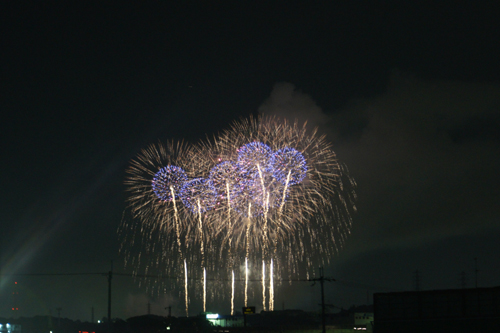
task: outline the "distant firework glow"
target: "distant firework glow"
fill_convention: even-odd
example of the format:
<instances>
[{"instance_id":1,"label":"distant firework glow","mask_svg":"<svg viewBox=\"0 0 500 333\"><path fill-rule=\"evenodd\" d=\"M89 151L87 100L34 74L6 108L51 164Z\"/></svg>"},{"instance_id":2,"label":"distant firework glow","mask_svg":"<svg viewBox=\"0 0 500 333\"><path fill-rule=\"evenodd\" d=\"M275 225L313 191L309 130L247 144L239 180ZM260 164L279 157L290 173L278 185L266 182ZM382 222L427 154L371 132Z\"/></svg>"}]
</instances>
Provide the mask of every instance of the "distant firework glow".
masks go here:
<instances>
[{"instance_id":1,"label":"distant firework glow","mask_svg":"<svg viewBox=\"0 0 500 333\"><path fill-rule=\"evenodd\" d=\"M351 215L355 210L355 184L344 165L339 162L330 144L314 130L272 117L261 117L242 120L212 139L192 146L182 142L152 145L142 151L131 163L125 183L129 194L127 212L132 216L124 219L119 231L126 265L133 268L138 277L155 274L156 280L147 280L146 286L150 292L160 294L174 289L184 301L187 316L191 299L202 300L204 313L208 303L218 300L227 300L228 307L233 315L235 299L247 306L249 302L261 302L263 310L274 310L275 288L285 281L314 275L314 268L327 264L342 246L351 228Z\"/></svg>"}]
</instances>

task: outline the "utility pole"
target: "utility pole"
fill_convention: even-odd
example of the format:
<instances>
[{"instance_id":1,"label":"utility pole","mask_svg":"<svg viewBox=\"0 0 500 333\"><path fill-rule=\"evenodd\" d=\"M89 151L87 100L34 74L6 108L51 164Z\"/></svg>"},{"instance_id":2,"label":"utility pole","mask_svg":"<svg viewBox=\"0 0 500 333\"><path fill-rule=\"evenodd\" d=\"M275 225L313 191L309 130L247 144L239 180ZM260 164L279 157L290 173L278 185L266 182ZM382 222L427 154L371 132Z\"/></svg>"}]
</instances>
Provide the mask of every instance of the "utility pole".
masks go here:
<instances>
[{"instance_id":1,"label":"utility pole","mask_svg":"<svg viewBox=\"0 0 500 333\"><path fill-rule=\"evenodd\" d=\"M315 282L319 281L321 285L321 296L322 316L322 333L326 333L326 322L325 307L326 307L324 299L324 281L328 281L332 282L337 280L330 278L325 278L323 274L323 267L319 267L320 274L320 278L310 279L308 280L314 282L313 286L314 286Z\"/></svg>"},{"instance_id":2,"label":"utility pole","mask_svg":"<svg viewBox=\"0 0 500 333\"><path fill-rule=\"evenodd\" d=\"M60 313L62 309L63 308L60 307L56 308L56 309L58 313L58 325L60 328Z\"/></svg>"},{"instance_id":3,"label":"utility pole","mask_svg":"<svg viewBox=\"0 0 500 333\"><path fill-rule=\"evenodd\" d=\"M169 307L165 307L165 309L168 309L168 318L172 317L171 316L171 306L167 306Z\"/></svg>"},{"instance_id":4,"label":"utility pole","mask_svg":"<svg viewBox=\"0 0 500 333\"><path fill-rule=\"evenodd\" d=\"M151 313L151 305L150 301L148 301L147 308L147 314L150 315Z\"/></svg>"}]
</instances>

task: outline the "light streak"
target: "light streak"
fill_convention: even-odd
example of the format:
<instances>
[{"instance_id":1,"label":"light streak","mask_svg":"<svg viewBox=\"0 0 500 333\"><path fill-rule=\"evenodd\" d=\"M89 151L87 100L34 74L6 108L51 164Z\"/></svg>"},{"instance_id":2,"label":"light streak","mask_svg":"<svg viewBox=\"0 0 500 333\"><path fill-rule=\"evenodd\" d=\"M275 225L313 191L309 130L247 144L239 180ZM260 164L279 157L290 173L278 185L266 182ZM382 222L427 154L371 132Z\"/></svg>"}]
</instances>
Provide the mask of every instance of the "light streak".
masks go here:
<instances>
[{"instance_id":1,"label":"light streak","mask_svg":"<svg viewBox=\"0 0 500 333\"><path fill-rule=\"evenodd\" d=\"M231 291L231 316L234 315L234 303L235 285L235 279L234 270L232 270L232 274Z\"/></svg>"},{"instance_id":2,"label":"light streak","mask_svg":"<svg viewBox=\"0 0 500 333\"><path fill-rule=\"evenodd\" d=\"M269 311L274 311L274 288L273 269L273 259L271 259L270 264L270 290L269 295L270 293L269 306Z\"/></svg>"},{"instance_id":3,"label":"light streak","mask_svg":"<svg viewBox=\"0 0 500 333\"><path fill-rule=\"evenodd\" d=\"M178 212L176 204L176 201L175 194L173 186L170 186L170 188L172 199L174 209L175 223L176 232L177 238L178 249L180 257L182 258L182 254L180 236L180 232L179 223Z\"/></svg>"},{"instance_id":4,"label":"light streak","mask_svg":"<svg viewBox=\"0 0 500 333\"><path fill-rule=\"evenodd\" d=\"M244 300L245 307L248 306L248 258L245 258L245 302Z\"/></svg>"},{"instance_id":5,"label":"light streak","mask_svg":"<svg viewBox=\"0 0 500 333\"><path fill-rule=\"evenodd\" d=\"M207 268L203 267L203 312L206 312L206 279L206 269Z\"/></svg>"},{"instance_id":6,"label":"light streak","mask_svg":"<svg viewBox=\"0 0 500 333\"><path fill-rule=\"evenodd\" d=\"M262 290L263 306L263 310L266 311L266 291L265 267L265 262L263 259L262 264Z\"/></svg>"}]
</instances>

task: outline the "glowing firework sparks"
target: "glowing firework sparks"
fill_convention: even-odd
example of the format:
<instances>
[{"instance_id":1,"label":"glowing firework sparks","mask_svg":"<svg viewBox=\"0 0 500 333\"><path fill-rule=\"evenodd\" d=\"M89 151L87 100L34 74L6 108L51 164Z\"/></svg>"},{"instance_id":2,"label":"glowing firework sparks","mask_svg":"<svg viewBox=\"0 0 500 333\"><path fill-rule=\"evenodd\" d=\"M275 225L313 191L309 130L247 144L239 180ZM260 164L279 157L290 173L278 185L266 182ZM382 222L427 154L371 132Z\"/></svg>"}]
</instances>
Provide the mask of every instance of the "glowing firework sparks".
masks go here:
<instances>
[{"instance_id":1,"label":"glowing firework sparks","mask_svg":"<svg viewBox=\"0 0 500 333\"><path fill-rule=\"evenodd\" d=\"M250 178L254 178L258 176L262 172L260 171L268 172L272 171L271 159L273 155L271 148L261 142L252 142L243 146L238 149L238 158L237 162L239 167L243 170L243 173L247 174Z\"/></svg>"},{"instance_id":2,"label":"glowing firework sparks","mask_svg":"<svg viewBox=\"0 0 500 333\"><path fill-rule=\"evenodd\" d=\"M248 267L248 258L245 258L245 301L244 303L245 307L248 306L248 276L249 272Z\"/></svg>"},{"instance_id":3,"label":"glowing firework sparks","mask_svg":"<svg viewBox=\"0 0 500 333\"><path fill-rule=\"evenodd\" d=\"M152 181L152 188L154 192L159 199L163 201L169 201L173 200L172 191L178 193L181 188L187 180L187 176L182 168L172 165L168 165L160 169L155 175Z\"/></svg>"},{"instance_id":4,"label":"glowing firework sparks","mask_svg":"<svg viewBox=\"0 0 500 333\"><path fill-rule=\"evenodd\" d=\"M201 178L197 178L192 180L184 182L181 188L180 194L183 204L194 213L205 212L213 208L215 203L215 192L209 181L205 179Z\"/></svg>"},{"instance_id":5,"label":"glowing firework sparks","mask_svg":"<svg viewBox=\"0 0 500 333\"><path fill-rule=\"evenodd\" d=\"M219 281L220 294L214 291L211 298L231 296L231 313L234 308L235 288L235 266L244 265L238 279L244 282L244 304L248 303L249 267L260 267L256 263L262 262L262 296L263 308L274 309L275 280L304 276L314 267L325 265L343 244L351 226L351 214L354 210L355 184L324 137L295 123L291 124L276 118L261 117L237 122L231 128L212 139L191 147L183 143L152 146L142 152L129 168L126 184L130 193L129 203L132 219L123 221L121 232L127 264L133 266L136 272L155 270L167 276L178 276L183 271L184 279L171 284L173 288L182 287L188 313L188 270L192 274L190 278L202 281L203 309L207 303L206 280ZM266 262L269 262L269 297L266 297ZM151 287L159 293L166 288L166 283L160 282ZM143 251L136 255L131 244ZM231 292L223 293L225 284L230 287Z\"/></svg>"},{"instance_id":6,"label":"glowing firework sparks","mask_svg":"<svg viewBox=\"0 0 500 333\"><path fill-rule=\"evenodd\" d=\"M266 293L265 282L266 278L265 271L265 261L262 261L262 290L263 306L263 310L266 311L266 306L265 308L266 302Z\"/></svg>"},{"instance_id":7,"label":"glowing firework sparks","mask_svg":"<svg viewBox=\"0 0 500 333\"><path fill-rule=\"evenodd\" d=\"M229 161L224 161L213 167L210 171L209 178L214 191L214 195L216 200L216 209L226 208L230 208L232 202L239 200L241 196L241 184L243 175L242 174L236 163ZM227 203L227 207L223 206Z\"/></svg>"},{"instance_id":8,"label":"glowing firework sparks","mask_svg":"<svg viewBox=\"0 0 500 333\"><path fill-rule=\"evenodd\" d=\"M307 164L303 155L295 149L286 146L285 148L278 150L272 157L271 163L274 177L278 181L284 185L293 185L301 183L306 176L307 172Z\"/></svg>"},{"instance_id":9,"label":"glowing firework sparks","mask_svg":"<svg viewBox=\"0 0 500 333\"><path fill-rule=\"evenodd\" d=\"M273 268L273 261L271 258L270 267L270 294L269 307L269 311L274 311L274 287Z\"/></svg>"}]
</instances>

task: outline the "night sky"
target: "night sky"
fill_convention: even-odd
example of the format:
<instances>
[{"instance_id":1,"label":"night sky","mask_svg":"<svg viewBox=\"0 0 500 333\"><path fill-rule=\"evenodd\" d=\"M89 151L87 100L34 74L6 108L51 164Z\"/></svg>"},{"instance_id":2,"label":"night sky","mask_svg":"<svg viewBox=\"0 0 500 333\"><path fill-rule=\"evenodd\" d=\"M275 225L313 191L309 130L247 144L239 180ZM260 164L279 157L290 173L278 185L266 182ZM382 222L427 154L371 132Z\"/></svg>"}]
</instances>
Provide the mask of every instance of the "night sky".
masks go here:
<instances>
[{"instance_id":1,"label":"night sky","mask_svg":"<svg viewBox=\"0 0 500 333\"><path fill-rule=\"evenodd\" d=\"M377 5L374 1L338 2L253 1L211 2L62 2L3 2L0 9L0 105L1 109L0 240L0 317L57 314L56 308L61 307L61 317L90 320L92 305L97 319L107 315L107 278L99 275L13 276L30 273L106 273L113 259L115 272L131 273L120 255L117 231L127 202L124 181L130 160L151 143L180 138L193 143L228 128L233 121L261 113L308 121L329 137L340 160L346 164L357 183L357 209L346 245L325 269L326 275L339 281L326 285L326 302L339 307L371 303L373 292L415 290L415 270L419 271L421 289L461 288L463 271L467 288L475 286L475 257L478 287L500 286L500 175L500 69L499 54L500 26L493 0L461 4L444 1ZM173 305L173 315L184 315L183 299L175 291L159 297L150 295L131 278L116 276L113 281L113 317L125 318L146 313L148 300L155 314L166 315L165 306ZM319 285L303 282L276 291L276 307L319 310ZM229 313L229 300L208 305L208 310ZM13 290L19 291L19 311L10 311ZM199 301L192 301L191 315L201 312Z\"/></svg>"}]
</instances>

